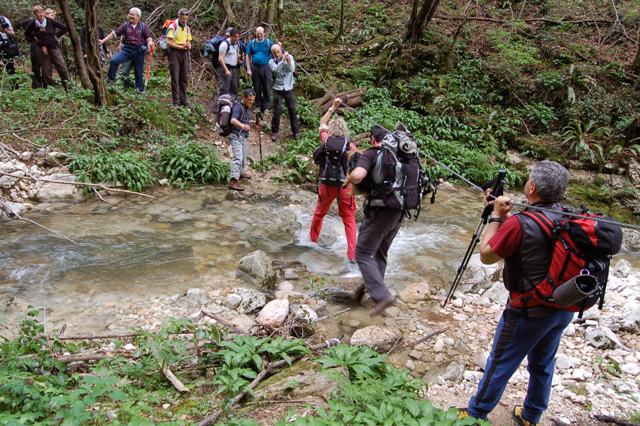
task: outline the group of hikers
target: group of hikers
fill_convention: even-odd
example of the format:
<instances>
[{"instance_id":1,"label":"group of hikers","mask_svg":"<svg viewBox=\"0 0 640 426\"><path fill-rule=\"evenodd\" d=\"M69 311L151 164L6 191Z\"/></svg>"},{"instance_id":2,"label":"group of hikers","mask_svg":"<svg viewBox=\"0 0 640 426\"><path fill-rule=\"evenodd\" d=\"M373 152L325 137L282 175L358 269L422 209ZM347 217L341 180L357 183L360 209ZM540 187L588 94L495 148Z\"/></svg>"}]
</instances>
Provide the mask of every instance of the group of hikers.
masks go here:
<instances>
[{"instance_id":1,"label":"group of hikers","mask_svg":"<svg viewBox=\"0 0 640 426\"><path fill-rule=\"evenodd\" d=\"M498 403L509 380L524 358L528 358L529 384L523 404L514 408L513 417L518 424L526 426L538 424L549 400L557 350L565 327L572 321L576 304L561 306L536 283L551 282L551 268L558 263L557 237L550 239L563 214L559 202L564 198L569 178L569 172L558 162L541 161L531 169L524 193L531 210L512 214L513 202L508 197L492 194L490 188L484 195L485 205L493 205L479 245L481 262L489 264L504 260L504 284L510 295L496 330L491 352L476 392L460 415L485 419ZM337 201L347 240L347 261L358 265L368 294L374 304L370 312L372 316L383 314L397 300L385 283L388 253L400 228L413 209L419 210L426 188L415 137L401 125L390 131L376 124L371 128L368 149L360 153L350 137L348 125L342 117L333 117L343 102L337 97L319 122L319 142L312 158L319 167L318 197L309 233L311 242L318 242L324 220L333 202ZM254 38L244 45L237 28L228 28L225 34L207 41L205 51L211 57L218 80L218 93L214 101L218 123L228 138L233 154L229 190L244 191L238 181L252 178L247 171L248 136L255 121L260 132L260 120L272 106L271 132L273 142L278 139L283 101L288 109L293 138L300 138L294 90L296 63L292 54L266 36L264 27L256 27ZM46 87L52 83L51 72L55 67L66 89L68 73L57 39L68 30L41 6L33 6L34 18L23 25L26 38L30 43L34 87ZM98 40L101 46L113 39L119 40L122 46L110 60L108 78L110 84L116 80L119 66L129 64L134 70L136 90L144 94L145 87L143 75L145 57L156 45L152 31L142 22L140 8L129 9L127 21ZM177 17L165 23L165 32L157 44L167 49L173 104L178 107L189 107L187 92L193 38L188 24L189 9L180 9ZM0 58L8 73L14 73L13 27L7 18L0 17ZM356 223L357 194L365 195L364 218L358 231ZM607 276L608 261L596 271L595 261L581 264L585 271ZM252 86L238 94L242 69L251 78ZM618 251L621 244L613 239L609 255ZM563 287L564 278L550 288ZM584 232L597 232L593 226Z\"/></svg>"}]
</instances>

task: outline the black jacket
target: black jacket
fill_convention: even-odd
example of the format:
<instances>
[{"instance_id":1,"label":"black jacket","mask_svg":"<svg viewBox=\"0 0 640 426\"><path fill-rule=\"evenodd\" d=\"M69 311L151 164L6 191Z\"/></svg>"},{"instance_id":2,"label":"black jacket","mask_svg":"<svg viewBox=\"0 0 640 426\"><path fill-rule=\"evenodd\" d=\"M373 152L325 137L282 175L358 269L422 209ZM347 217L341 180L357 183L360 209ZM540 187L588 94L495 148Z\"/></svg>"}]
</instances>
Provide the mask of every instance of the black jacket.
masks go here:
<instances>
[{"instance_id":1,"label":"black jacket","mask_svg":"<svg viewBox=\"0 0 640 426\"><path fill-rule=\"evenodd\" d=\"M63 24L57 21L47 18L47 22L45 28L41 30L36 24L35 19L30 22L27 25L25 29L25 37L28 42L35 43L40 47L46 47L49 49L59 49L60 47L57 38L63 36L67 31L67 27Z\"/></svg>"}]
</instances>

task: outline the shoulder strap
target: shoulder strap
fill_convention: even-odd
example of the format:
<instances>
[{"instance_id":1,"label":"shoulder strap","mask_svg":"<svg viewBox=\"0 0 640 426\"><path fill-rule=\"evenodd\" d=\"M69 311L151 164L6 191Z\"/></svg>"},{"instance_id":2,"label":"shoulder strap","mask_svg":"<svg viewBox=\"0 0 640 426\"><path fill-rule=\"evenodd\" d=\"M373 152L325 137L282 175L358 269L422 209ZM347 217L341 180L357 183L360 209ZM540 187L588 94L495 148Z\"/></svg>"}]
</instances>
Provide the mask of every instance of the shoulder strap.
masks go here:
<instances>
[{"instance_id":1,"label":"shoulder strap","mask_svg":"<svg viewBox=\"0 0 640 426\"><path fill-rule=\"evenodd\" d=\"M553 238L554 234L554 226L552 222L541 212L535 212L528 210L518 213L533 220L539 227L543 233L549 238Z\"/></svg>"}]
</instances>

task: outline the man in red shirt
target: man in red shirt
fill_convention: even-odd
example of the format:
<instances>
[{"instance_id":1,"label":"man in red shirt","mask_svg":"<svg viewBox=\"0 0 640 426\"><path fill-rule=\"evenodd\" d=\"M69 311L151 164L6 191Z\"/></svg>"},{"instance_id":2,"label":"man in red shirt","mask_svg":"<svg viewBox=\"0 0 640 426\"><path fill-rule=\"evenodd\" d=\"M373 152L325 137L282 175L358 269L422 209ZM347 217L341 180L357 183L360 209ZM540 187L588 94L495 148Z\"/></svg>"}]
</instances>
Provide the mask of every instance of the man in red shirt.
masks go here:
<instances>
[{"instance_id":1,"label":"man in red shirt","mask_svg":"<svg viewBox=\"0 0 640 426\"><path fill-rule=\"evenodd\" d=\"M538 424L544 411L548 406L555 363L555 357L563 331L573 318L573 312L554 309L541 305L526 309L514 309L508 302L497 327L490 355L476 393L469 401L468 408L462 411L461 416L469 415L484 420L499 401L508 381L526 356L528 360L529 384L523 405L514 407L513 416L517 424L527 426ZM510 213L512 205L508 197L502 196L492 201L494 209L486 227L479 248L482 263L492 264L505 259L503 275L505 288L510 291L523 291L546 277L552 253L552 247L538 225L525 215ZM555 210L560 210L558 204L564 197L569 177L568 171L557 162L543 161L534 165L524 189L528 204ZM545 211L545 215L552 221L560 217L561 213L557 214ZM484 201L488 202L489 190Z\"/></svg>"}]
</instances>

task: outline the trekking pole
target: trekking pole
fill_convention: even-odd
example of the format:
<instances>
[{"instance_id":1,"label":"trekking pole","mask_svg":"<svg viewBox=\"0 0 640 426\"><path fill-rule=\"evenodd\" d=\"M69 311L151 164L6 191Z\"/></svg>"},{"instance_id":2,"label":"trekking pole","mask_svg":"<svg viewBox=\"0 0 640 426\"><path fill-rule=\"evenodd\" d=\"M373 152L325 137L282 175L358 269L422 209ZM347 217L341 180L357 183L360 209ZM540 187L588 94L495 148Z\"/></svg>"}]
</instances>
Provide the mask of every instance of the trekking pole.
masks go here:
<instances>
[{"instance_id":1,"label":"trekking pole","mask_svg":"<svg viewBox=\"0 0 640 426\"><path fill-rule=\"evenodd\" d=\"M441 307L445 307L448 302L452 299L457 288L461 281L463 275L467 268L468 264L477 244L480 242L480 237L487 222L489 217L493 210L493 204L488 204L483 210L480 221L474 233L455 277L444 301ZM490 198L494 199L503 194L504 186L504 182L506 174L506 170L502 169L498 171L498 175L493 184L490 195Z\"/></svg>"},{"instance_id":2,"label":"trekking pole","mask_svg":"<svg viewBox=\"0 0 640 426\"><path fill-rule=\"evenodd\" d=\"M261 120L262 116L261 112L257 112L256 116L257 126L259 144L259 148L260 162L264 161L263 160L263 156L261 138Z\"/></svg>"}]
</instances>

